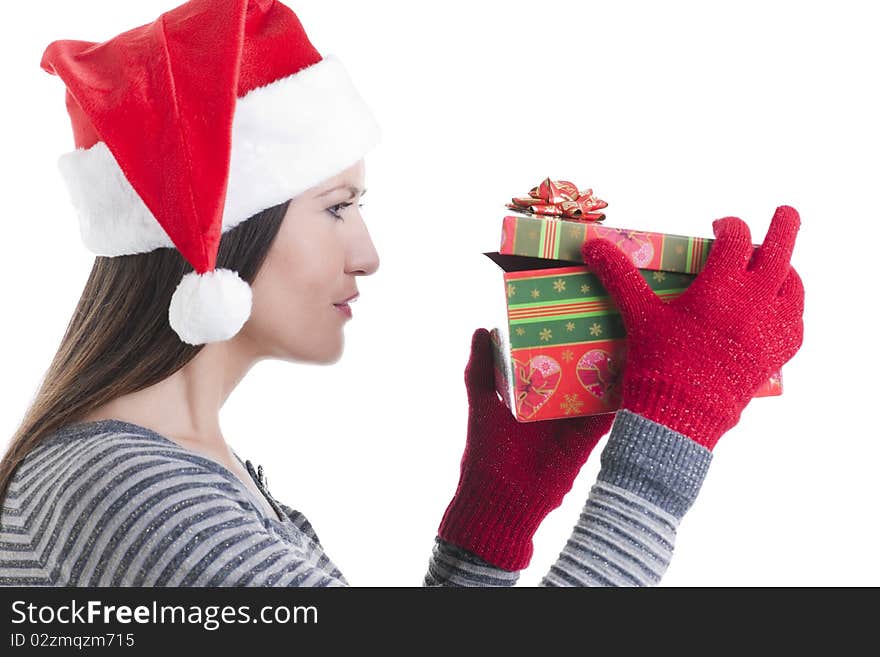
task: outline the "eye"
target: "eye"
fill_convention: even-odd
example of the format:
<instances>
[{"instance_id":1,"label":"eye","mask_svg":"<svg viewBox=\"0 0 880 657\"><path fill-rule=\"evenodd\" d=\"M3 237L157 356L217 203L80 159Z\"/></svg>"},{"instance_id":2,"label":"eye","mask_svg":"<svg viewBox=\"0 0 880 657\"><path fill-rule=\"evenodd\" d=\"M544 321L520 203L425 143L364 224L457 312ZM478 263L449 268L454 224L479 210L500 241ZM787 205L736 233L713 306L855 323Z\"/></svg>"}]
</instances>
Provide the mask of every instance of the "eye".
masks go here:
<instances>
[{"instance_id":1,"label":"eye","mask_svg":"<svg viewBox=\"0 0 880 657\"><path fill-rule=\"evenodd\" d=\"M343 219L339 212L352 205L352 202L345 202L327 208L327 212L328 212L337 219ZM365 205L362 203L357 206L361 208Z\"/></svg>"}]
</instances>

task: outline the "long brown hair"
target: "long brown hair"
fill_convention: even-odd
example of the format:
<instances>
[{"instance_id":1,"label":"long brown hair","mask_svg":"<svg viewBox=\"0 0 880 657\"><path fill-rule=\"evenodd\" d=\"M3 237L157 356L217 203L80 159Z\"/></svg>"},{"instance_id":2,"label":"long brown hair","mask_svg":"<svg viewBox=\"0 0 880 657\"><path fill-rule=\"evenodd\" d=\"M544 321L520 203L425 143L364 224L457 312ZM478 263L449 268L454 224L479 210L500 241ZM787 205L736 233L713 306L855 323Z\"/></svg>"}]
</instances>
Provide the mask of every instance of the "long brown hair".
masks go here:
<instances>
[{"instance_id":1,"label":"long brown hair","mask_svg":"<svg viewBox=\"0 0 880 657\"><path fill-rule=\"evenodd\" d=\"M171 297L183 275L194 269L175 248L160 248L152 252L112 257L97 256L82 294L55 355L0 464L0 500L4 499L10 481L16 468L30 451L52 432L80 419L96 408L120 396L140 390L166 378L188 363L203 347L183 343L168 324L168 308ZM253 282L281 225L290 200L265 209L222 235L216 266L235 270L248 284Z\"/></svg>"}]
</instances>

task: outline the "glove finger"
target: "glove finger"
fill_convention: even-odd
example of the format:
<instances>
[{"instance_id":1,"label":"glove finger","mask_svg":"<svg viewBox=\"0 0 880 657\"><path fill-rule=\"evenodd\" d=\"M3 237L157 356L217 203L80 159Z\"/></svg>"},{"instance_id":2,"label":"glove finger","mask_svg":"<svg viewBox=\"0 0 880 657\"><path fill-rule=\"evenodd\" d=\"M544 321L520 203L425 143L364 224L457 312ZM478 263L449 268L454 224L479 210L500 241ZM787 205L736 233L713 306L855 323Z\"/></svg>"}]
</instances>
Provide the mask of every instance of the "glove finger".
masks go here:
<instances>
[{"instance_id":1,"label":"glove finger","mask_svg":"<svg viewBox=\"0 0 880 657\"><path fill-rule=\"evenodd\" d=\"M484 397L490 392L494 394L495 387L494 374L494 368L491 339L489 331L484 328L477 328L473 334L472 339L469 359L464 373L467 392L469 401L473 402L479 397Z\"/></svg>"},{"instance_id":2,"label":"glove finger","mask_svg":"<svg viewBox=\"0 0 880 657\"><path fill-rule=\"evenodd\" d=\"M779 345L779 349L775 356L779 362L775 366L780 367L791 359L800 348L803 342L804 324L803 320L804 304L804 289L802 280L794 267L789 267L788 274L782 284L777 295L775 308L776 322L773 333Z\"/></svg>"},{"instance_id":3,"label":"glove finger","mask_svg":"<svg viewBox=\"0 0 880 657\"><path fill-rule=\"evenodd\" d=\"M715 238L711 246L703 272L707 272L705 276L710 276L719 271L728 271L745 270L753 252L753 248L749 227L742 219L732 216L714 220L712 225Z\"/></svg>"},{"instance_id":4,"label":"glove finger","mask_svg":"<svg viewBox=\"0 0 880 657\"><path fill-rule=\"evenodd\" d=\"M643 316L642 310L660 300L628 256L612 243L602 239L594 239L585 242L581 250L583 259L588 268L597 276L621 312L625 328L632 330L634 321Z\"/></svg>"},{"instance_id":5,"label":"glove finger","mask_svg":"<svg viewBox=\"0 0 880 657\"><path fill-rule=\"evenodd\" d=\"M800 218L798 212L791 206L781 205L776 210L769 227L764 241L755 253L749 269L767 277L774 286L781 284L787 275L792 253L800 225Z\"/></svg>"}]
</instances>

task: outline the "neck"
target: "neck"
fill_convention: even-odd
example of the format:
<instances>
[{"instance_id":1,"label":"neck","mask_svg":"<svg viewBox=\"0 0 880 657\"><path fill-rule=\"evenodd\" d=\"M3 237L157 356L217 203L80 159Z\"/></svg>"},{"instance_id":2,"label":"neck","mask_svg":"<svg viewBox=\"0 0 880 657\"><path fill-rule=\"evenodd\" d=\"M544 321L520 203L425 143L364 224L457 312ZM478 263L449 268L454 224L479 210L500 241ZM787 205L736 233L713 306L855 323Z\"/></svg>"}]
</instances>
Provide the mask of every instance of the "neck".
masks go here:
<instances>
[{"instance_id":1,"label":"neck","mask_svg":"<svg viewBox=\"0 0 880 657\"><path fill-rule=\"evenodd\" d=\"M96 409L83 419L87 421L112 418L128 421L151 429L188 448L225 459L229 453L219 422L219 412L228 397L254 364L260 360L244 335L240 334L233 339L205 345L191 361L172 375L144 389L119 397Z\"/></svg>"}]
</instances>

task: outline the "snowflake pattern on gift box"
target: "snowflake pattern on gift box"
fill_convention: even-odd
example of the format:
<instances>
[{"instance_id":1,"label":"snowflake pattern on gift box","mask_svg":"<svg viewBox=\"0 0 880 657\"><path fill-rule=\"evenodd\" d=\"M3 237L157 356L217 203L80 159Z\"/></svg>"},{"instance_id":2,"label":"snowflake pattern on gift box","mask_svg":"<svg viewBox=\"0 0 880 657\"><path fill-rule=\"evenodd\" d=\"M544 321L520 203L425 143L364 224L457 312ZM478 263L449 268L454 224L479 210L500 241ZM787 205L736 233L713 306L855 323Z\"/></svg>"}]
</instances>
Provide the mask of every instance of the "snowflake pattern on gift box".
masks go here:
<instances>
[{"instance_id":1,"label":"snowflake pattern on gift box","mask_svg":"<svg viewBox=\"0 0 880 657\"><path fill-rule=\"evenodd\" d=\"M560 407L566 415L579 414L583 407L584 401L579 399L578 393L564 394L564 401L560 403Z\"/></svg>"}]
</instances>

